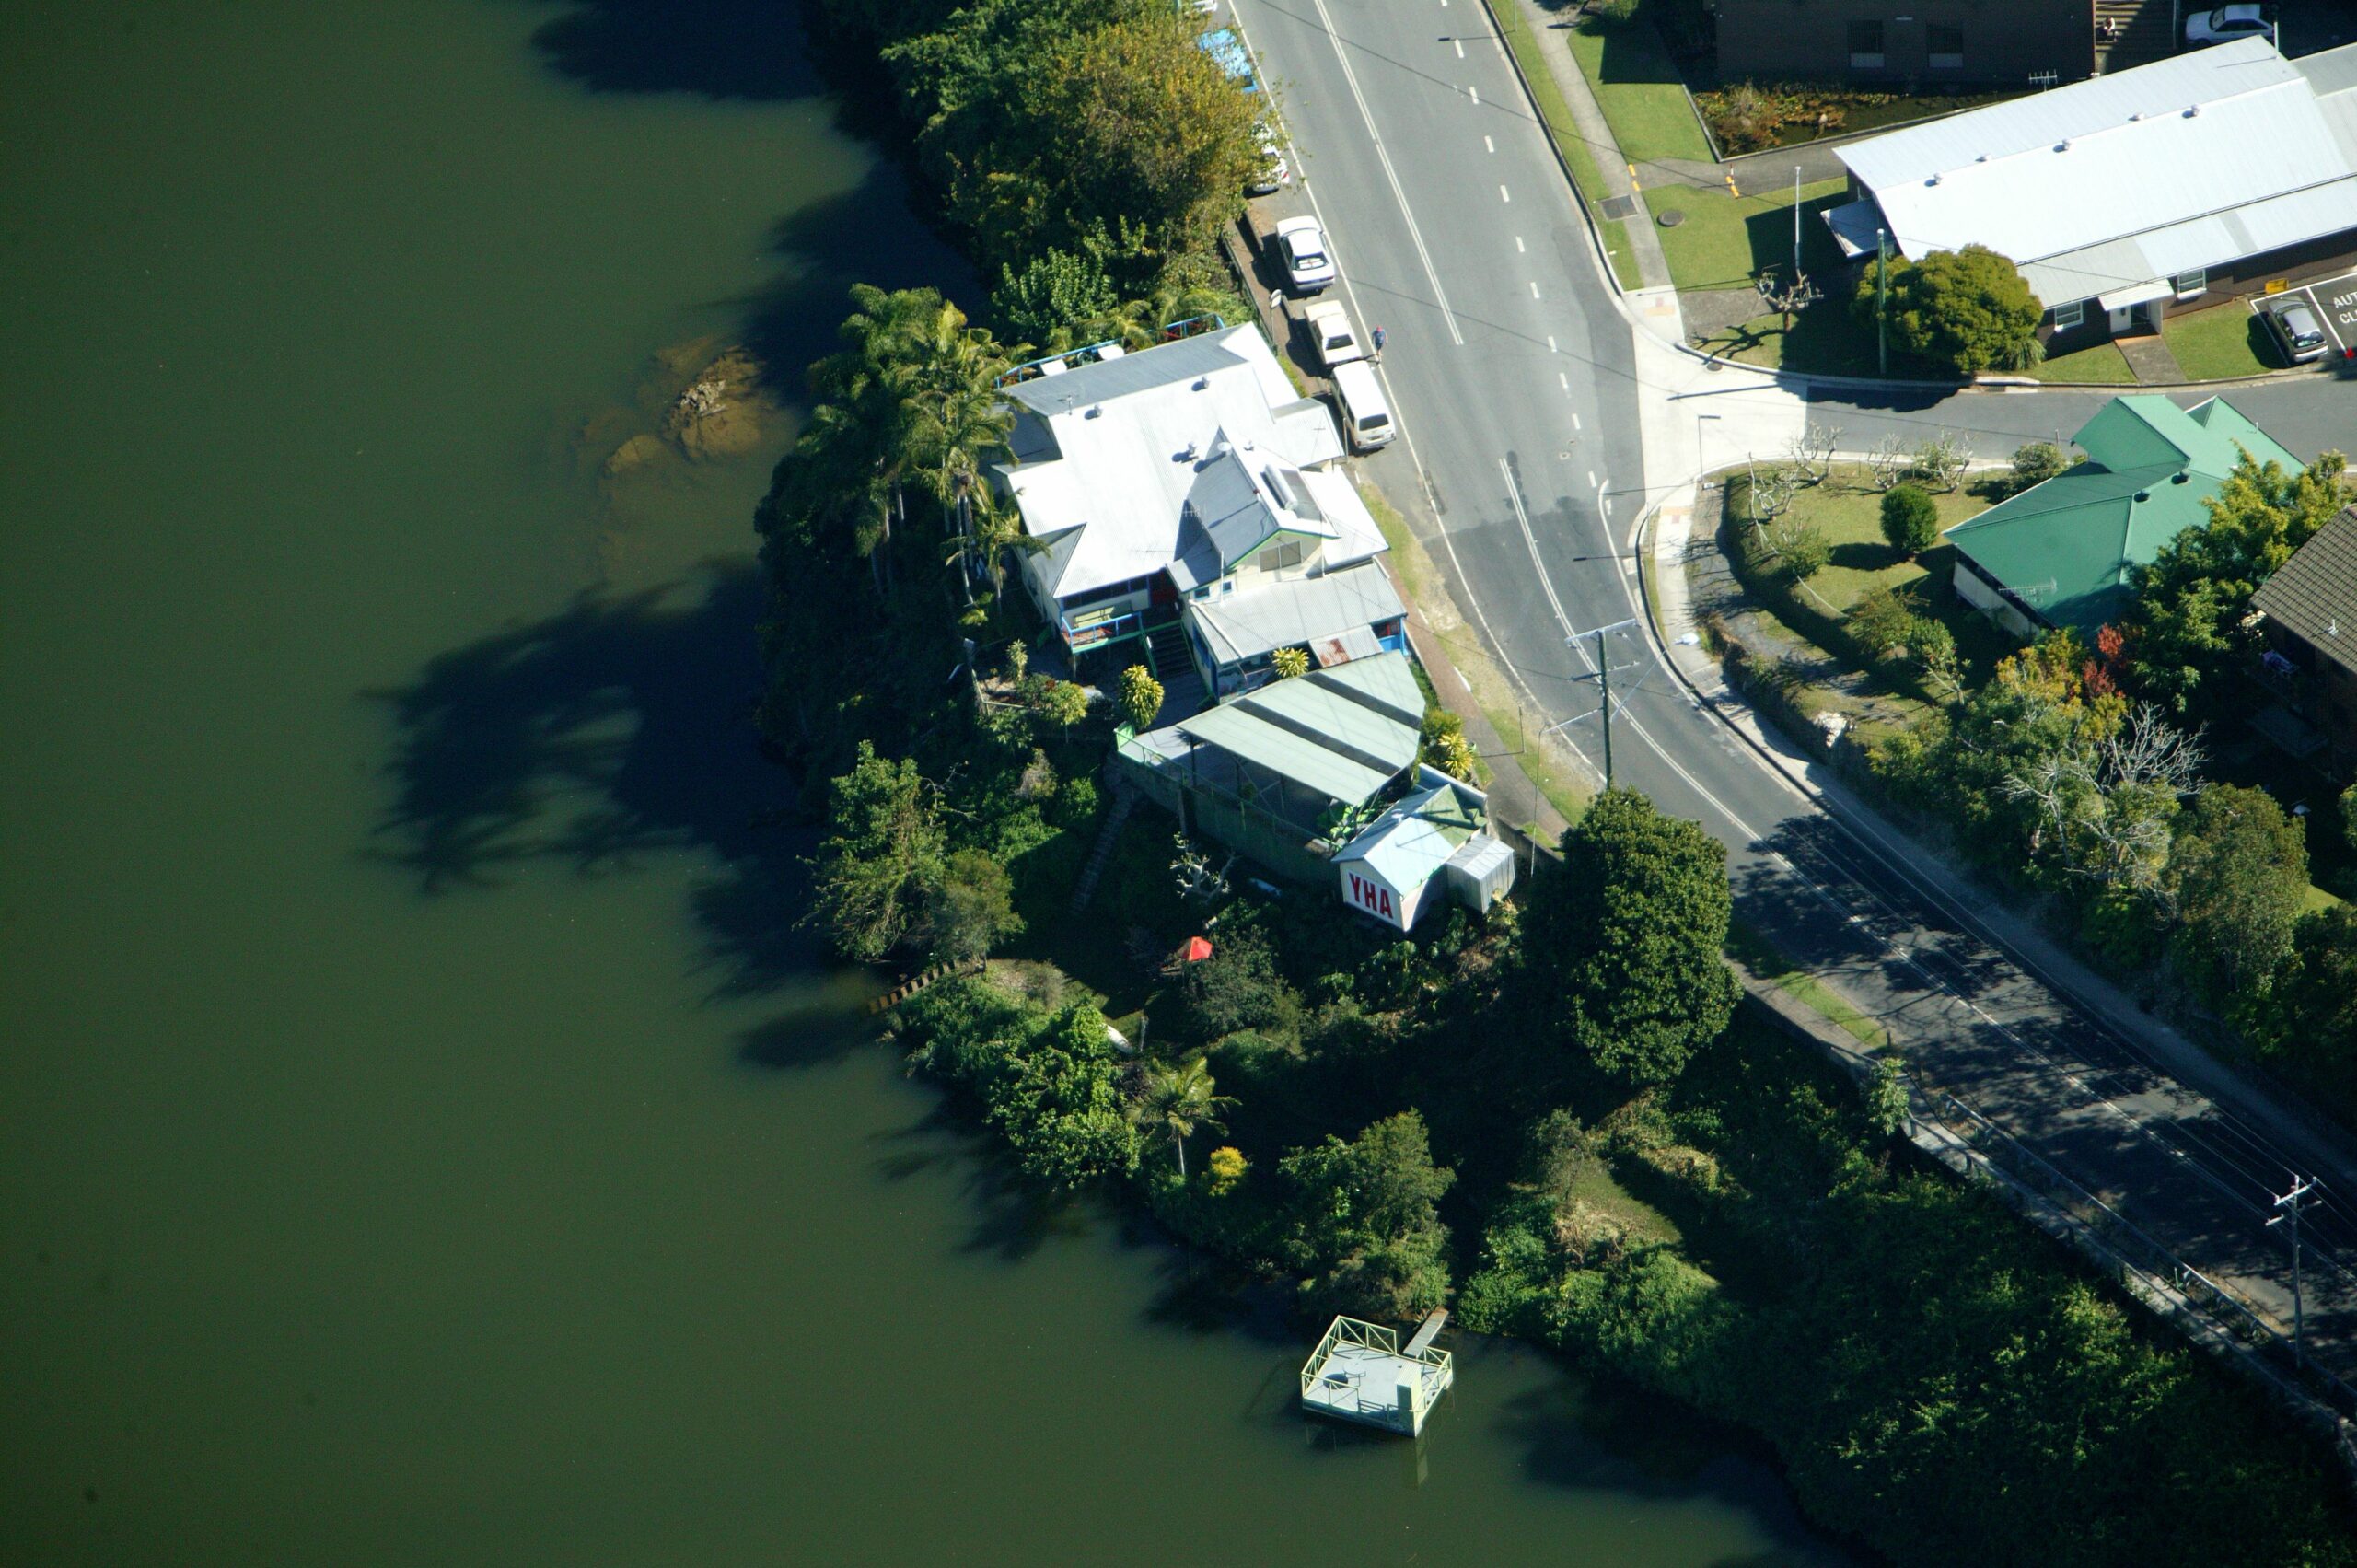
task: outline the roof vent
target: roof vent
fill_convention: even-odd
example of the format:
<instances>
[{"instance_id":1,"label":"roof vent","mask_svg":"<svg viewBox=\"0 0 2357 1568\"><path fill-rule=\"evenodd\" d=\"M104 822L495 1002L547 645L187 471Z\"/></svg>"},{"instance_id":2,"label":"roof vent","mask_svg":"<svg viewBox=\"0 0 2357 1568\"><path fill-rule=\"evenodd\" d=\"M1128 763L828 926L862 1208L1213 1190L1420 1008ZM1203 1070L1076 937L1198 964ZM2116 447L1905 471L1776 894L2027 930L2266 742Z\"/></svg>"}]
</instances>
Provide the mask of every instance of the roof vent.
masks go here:
<instances>
[{"instance_id":1,"label":"roof vent","mask_svg":"<svg viewBox=\"0 0 2357 1568\"><path fill-rule=\"evenodd\" d=\"M2189 470L2180 470L2173 476L2171 483L2181 484L2189 482L2190 477Z\"/></svg>"},{"instance_id":2,"label":"roof vent","mask_svg":"<svg viewBox=\"0 0 2357 1568\"><path fill-rule=\"evenodd\" d=\"M2143 503L2150 499L2150 490L2140 490L2134 494L2132 500L2137 503Z\"/></svg>"},{"instance_id":3,"label":"roof vent","mask_svg":"<svg viewBox=\"0 0 2357 1568\"><path fill-rule=\"evenodd\" d=\"M1976 163L1985 163L1989 161L1989 155L1983 153L1976 157Z\"/></svg>"},{"instance_id":4,"label":"roof vent","mask_svg":"<svg viewBox=\"0 0 2357 1568\"><path fill-rule=\"evenodd\" d=\"M2189 119L2198 117L2201 111L2201 107L2199 103L2189 106L2183 112L2183 117Z\"/></svg>"},{"instance_id":5,"label":"roof vent","mask_svg":"<svg viewBox=\"0 0 2357 1568\"><path fill-rule=\"evenodd\" d=\"M2053 150L2058 153L2067 152L2071 148L2072 143L2068 137L2055 144Z\"/></svg>"},{"instance_id":6,"label":"roof vent","mask_svg":"<svg viewBox=\"0 0 2357 1568\"><path fill-rule=\"evenodd\" d=\"M1204 375L1197 378L1192 384L1192 389L1199 391L1207 389L1210 384L1208 375Z\"/></svg>"},{"instance_id":7,"label":"roof vent","mask_svg":"<svg viewBox=\"0 0 2357 1568\"><path fill-rule=\"evenodd\" d=\"M1178 456L1178 460L1184 461L1194 461L1199 455L1199 443L1190 441Z\"/></svg>"},{"instance_id":8,"label":"roof vent","mask_svg":"<svg viewBox=\"0 0 2357 1568\"><path fill-rule=\"evenodd\" d=\"M1095 419L1100 416L1102 412L1101 404L1090 406L1083 416L1086 419Z\"/></svg>"},{"instance_id":9,"label":"roof vent","mask_svg":"<svg viewBox=\"0 0 2357 1568\"><path fill-rule=\"evenodd\" d=\"M1926 179L1924 182L1927 187L1934 187L1940 184L1942 177L1939 173L1934 173Z\"/></svg>"},{"instance_id":10,"label":"roof vent","mask_svg":"<svg viewBox=\"0 0 2357 1568\"><path fill-rule=\"evenodd\" d=\"M2142 111L2132 111L2129 117L2130 122L2139 122L2144 118Z\"/></svg>"}]
</instances>

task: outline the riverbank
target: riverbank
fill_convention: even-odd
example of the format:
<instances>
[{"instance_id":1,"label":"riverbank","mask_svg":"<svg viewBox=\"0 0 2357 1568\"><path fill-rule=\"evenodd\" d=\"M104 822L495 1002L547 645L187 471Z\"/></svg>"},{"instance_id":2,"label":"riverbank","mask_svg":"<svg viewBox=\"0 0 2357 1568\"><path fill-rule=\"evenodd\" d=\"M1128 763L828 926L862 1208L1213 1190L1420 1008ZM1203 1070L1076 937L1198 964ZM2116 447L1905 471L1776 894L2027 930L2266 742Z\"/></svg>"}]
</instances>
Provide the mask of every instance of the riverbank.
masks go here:
<instances>
[{"instance_id":1,"label":"riverbank","mask_svg":"<svg viewBox=\"0 0 2357 1568\"><path fill-rule=\"evenodd\" d=\"M1268 897L1170 840L1174 825L1144 807L1123 825L1092 916L1071 913L1063 868L1106 820L1092 774L1111 726L1065 683L1028 669L1021 597L959 576L956 476L872 528L830 434L785 463L762 515L773 605L772 732L832 781L818 870L819 919L847 952L995 951L1025 961L929 989L893 1016L900 1042L1002 1138L1015 1166L1041 1191L1106 1190L1314 1311L1413 1316L1451 1290L1478 1326L1526 1333L1756 1430L1777 1446L1805 1508L1902 1562L1944 1560L1971 1544L2001 1560L2197 1562L2232 1543L2273 1557L2346 1561L2346 1513L2321 1452L2281 1433L2258 1397L2131 1316L2118 1295L1985 1199L1911 1163L1876 1098L1860 1098L1775 1038L1725 1021L1724 853L1629 796L1607 796L1563 840L1594 876L1531 878L1516 903L1552 937L1530 940L1514 905L1406 940L1359 923L1312 888ZM989 367L998 341L926 296L862 296L842 357L815 378L844 398L814 429L859 428L858 387L915 388L907 425L873 422L858 439L912 476L954 464L939 439L950 366ZM2074 1543L2052 1539L2053 1509L2068 1497L2090 1520ZM2226 1476L2213 1457L2220 1431L2253 1468ZM933 678L967 658L981 696ZM1676 865L1672 897L1632 868ZM814 694L807 674L825 668L842 688ZM959 621L990 633L961 652Z\"/></svg>"}]
</instances>

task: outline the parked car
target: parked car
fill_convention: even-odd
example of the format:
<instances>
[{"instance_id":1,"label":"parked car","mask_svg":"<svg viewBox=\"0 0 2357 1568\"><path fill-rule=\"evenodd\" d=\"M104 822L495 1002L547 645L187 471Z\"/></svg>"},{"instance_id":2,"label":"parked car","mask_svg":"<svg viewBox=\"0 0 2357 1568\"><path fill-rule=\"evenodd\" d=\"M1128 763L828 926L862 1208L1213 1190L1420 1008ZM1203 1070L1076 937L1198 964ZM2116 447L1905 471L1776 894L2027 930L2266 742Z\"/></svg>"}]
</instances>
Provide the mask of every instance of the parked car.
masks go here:
<instances>
[{"instance_id":1,"label":"parked car","mask_svg":"<svg viewBox=\"0 0 2357 1568\"><path fill-rule=\"evenodd\" d=\"M2270 333L2289 363L2298 364L2320 359L2329 351L2330 341L2317 317L2305 299L2295 298L2281 306L2260 310Z\"/></svg>"},{"instance_id":2,"label":"parked car","mask_svg":"<svg viewBox=\"0 0 2357 1568\"><path fill-rule=\"evenodd\" d=\"M1372 368L1363 361L1352 361L1335 367L1333 381L1341 404L1347 438L1353 450L1373 449L1391 443L1398 432L1379 383Z\"/></svg>"},{"instance_id":3,"label":"parked car","mask_svg":"<svg viewBox=\"0 0 2357 1568\"><path fill-rule=\"evenodd\" d=\"M1329 370L1343 363L1365 358L1365 350L1343 307L1338 302L1323 301L1308 305L1303 312L1303 319L1316 346L1321 366Z\"/></svg>"},{"instance_id":4,"label":"parked car","mask_svg":"<svg viewBox=\"0 0 2357 1568\"><path fill-rule=\"evenodd\" d=\"M1293 291L1297 294L1315 294L1333 283L1339 274L1318 221L1314 216L1303 215L1283 219L1276 225L1275 237L1279 255Z\"/></svg>"},{"instance_id":5,"label":"parked car","mask_svg":"<svg viewBox=\"0 0 2357 1568\"><path fill-rule=\"evenodd\" d=\"M1292 181L1293 174L1285 149L1271 128L1263 122L1255 127L1256 143L1261 158L1260 166L1246 187L1247 195L1260 196L1270 194Z\"/></svg>"},{"instance_id":6,"label":"parked car","mask_svg":"<svg viewBox=\"0 0 2357 1568\"><path fill-rule=\"evenodd\" d=\"M1200 34L1197 44L1209 55L1229 79L1237 82L1243 91L1248 94L1258 93L1259 87L1250 52L1236 30L1231 28L1221 28Z\"/></svg>"},{"instance_id":7,"label":"parked car","mask_svg":"<svg viewBox=\"0 0 2357 1568\"><path fill-rule=\"evenodd\" d=\"M2232 4L2196 13L2186 21L2185 39L2189 44L2206 45L2254 36L2265 36L2271 43L2277 41L2276 25L2259 4Z\"/></svg>"}]
</instances>

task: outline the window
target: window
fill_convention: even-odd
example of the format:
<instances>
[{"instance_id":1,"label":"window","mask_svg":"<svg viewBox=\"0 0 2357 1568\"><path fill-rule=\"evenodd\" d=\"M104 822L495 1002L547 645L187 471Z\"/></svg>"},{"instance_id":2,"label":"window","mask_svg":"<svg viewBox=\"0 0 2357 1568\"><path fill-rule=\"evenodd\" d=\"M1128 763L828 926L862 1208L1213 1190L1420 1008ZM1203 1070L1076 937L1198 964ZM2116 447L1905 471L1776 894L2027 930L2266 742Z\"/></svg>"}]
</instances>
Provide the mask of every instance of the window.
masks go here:
<instances>
[{"instance_id":1,"label":"window","mask_svg":"<svg viewBox=\"0 0 2357 1568\"><path fill-rule=\"evenodd\" d=\"M1935 70L1960 70L1963 66L1963 30L1959 26L1930 24L1926 28L1929 67Z\"/></svg>"},{"instance_id":2,"label":"window","mask_svg":"<svg viewBox=\"0 0 2357 1568\"><path fill-rule=\"evenodd\" d=\"M1261 551L1254 559L1253 564L1259 570L1271 572L1298 565L1303 559L1305 547L1301 541L1295 540L1272 545Z\"/></svg>"},{"instance_id":3,"label":"window","mask_svg":"<svg viewBox=\"0 0 2357 1568\"><path fill-rule=\"evenodd\" d=\"M2084 301L2080 301L2056 306L2051 312L2052 322L2058 331L2065 331L2083 326L2084 319Z\"/></svg>"},{"instance_id":4,"label":"window","mask_svg":"<svg viewBox=\"0 0 2357 1568\"><path fill-rule=\"evenodd\" d=\"M2206 269L2196 269L2175 274L2171 281L2178 299L2182 300L2199 296L2206 292Z\"/></svg>"},{"instance_id":5,"label":"window","mask_svg":"<svg viewBox=\"0 0 2357 1568\"><path fill-rule=\"evenodd\" d=\"M1853 21L1847 24L1848 45L1850 64L1853 69L1881 69L1885 64L1884 24L1878 20Z\"/></svg>"}]
</instances>

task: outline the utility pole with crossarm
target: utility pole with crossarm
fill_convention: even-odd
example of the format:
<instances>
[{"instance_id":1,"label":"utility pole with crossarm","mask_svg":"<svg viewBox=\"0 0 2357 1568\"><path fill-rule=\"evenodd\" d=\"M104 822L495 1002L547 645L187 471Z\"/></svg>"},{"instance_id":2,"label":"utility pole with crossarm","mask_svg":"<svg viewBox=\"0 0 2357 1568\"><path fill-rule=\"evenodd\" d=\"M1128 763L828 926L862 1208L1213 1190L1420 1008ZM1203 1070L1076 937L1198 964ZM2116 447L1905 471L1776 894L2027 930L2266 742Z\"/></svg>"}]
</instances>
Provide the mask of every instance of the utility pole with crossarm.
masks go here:
<instances>
[{"instance_id":1,"label":"utility pole with crossarm","mask_svg":"<svg viewBox=\"0 0 2357 1568\"><path fill-rule=\"evenodd\" d=\"M2274 1198L2274 1206L2282 1212L2266 1224L2270 1228L2278 1225L2287 1225L2292 1251L2294 1318L2294 1348L2295 1368L2305 1371L2304 1320L2301 1246L2299 1222L2304 1201L2316 1190L2318 1184L2307 1178L2295 1176L2290 1191Z\"/></svg>"}]
</instances>

